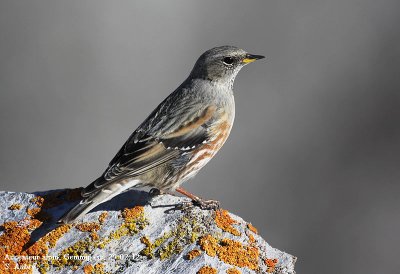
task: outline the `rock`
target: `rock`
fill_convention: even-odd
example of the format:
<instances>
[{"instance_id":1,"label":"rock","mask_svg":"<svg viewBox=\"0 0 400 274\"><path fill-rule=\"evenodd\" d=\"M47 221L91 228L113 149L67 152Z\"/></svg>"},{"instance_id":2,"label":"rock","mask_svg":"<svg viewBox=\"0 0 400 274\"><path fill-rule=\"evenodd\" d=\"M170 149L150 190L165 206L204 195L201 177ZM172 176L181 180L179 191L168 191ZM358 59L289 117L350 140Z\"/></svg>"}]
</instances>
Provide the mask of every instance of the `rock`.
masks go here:
<instances>
[{"instance_id":1,"label":"rock","mask_svg":"<svg viewBox=\"0 0 400 274\"><path fill-rule=\"evenodd\" d=\"M77 273L182 273L187 274L226 273L230 274L247 273L294 273L295 257L270 246L257 234L257 230L249 223L225 210L211 211L202 210L196 207L183 209L181 205L189 200L185 198L168 195L162 195L151 198L146 191L128 191L101 205L85 216L83 220L73 225L56 225L58 218L80 200L80 189L66 189L35 193L0 192L1 213L0 218L0 273L71 273L78 271Z\"/></svg>"}]
</instances>

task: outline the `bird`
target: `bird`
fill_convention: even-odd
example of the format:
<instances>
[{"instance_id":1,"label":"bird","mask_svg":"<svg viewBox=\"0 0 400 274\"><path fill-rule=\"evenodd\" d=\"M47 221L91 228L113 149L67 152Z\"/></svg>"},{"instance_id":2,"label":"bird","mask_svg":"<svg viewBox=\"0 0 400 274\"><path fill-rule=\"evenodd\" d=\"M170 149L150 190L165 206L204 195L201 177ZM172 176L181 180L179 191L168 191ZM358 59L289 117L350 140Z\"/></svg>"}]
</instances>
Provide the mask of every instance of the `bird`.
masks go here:
<instances>
[{"instance_id":1,"label":"bird","mask_svg":"<svg viewBox=\"0 0 400 274\"><path fill-rule=\"evenodd\" d=\"M60 218L58 223L74 223L95 207L132 188L143 187L149 187L151 195L159 195L175 191L189 197L193 203L205 210L219 208L219 201L205 200L183 189L180 185L194 177L215 155L223 145L229 136L235 117L235 106L233 88L234 80L241 68L248 64L265 57L261 55L250 54L244 50L234 46L219 46L206 51L199 57L189 75L183 83L156 107L151 113L130 136L111 161L102 175L81 191L82 198L79 203Z\"/></svg>"}]
</instances>

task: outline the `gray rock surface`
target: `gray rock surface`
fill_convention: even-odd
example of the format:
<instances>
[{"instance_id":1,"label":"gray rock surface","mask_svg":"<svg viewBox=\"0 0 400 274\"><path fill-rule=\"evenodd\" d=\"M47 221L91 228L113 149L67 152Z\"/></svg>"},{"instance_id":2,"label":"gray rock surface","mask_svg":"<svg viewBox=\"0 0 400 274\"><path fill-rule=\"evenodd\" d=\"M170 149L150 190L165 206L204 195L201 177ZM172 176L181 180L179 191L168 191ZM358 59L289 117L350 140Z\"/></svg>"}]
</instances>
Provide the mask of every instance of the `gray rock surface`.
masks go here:
<instances>
[{"instance_id":1,"label":"gray rock surface","mask_svg":"<svg viewBox=\"0 0 400 274\"><path fill-rule=\"evenodd\" d=\"M272 247L261 238L249 223L225 210L213 211L202 210L196 207L183 209L181 205L189 199L168 195L163 195L152 198L145 191L129 191L96 208L75 225L57 225L56 220L79 200L79 189L76 190L56 190L32 194L26 193L0 192L0 273L30 273L180 273L184 274L207 273L294 273L295 257Z\"/></svg>"}]
</instances>

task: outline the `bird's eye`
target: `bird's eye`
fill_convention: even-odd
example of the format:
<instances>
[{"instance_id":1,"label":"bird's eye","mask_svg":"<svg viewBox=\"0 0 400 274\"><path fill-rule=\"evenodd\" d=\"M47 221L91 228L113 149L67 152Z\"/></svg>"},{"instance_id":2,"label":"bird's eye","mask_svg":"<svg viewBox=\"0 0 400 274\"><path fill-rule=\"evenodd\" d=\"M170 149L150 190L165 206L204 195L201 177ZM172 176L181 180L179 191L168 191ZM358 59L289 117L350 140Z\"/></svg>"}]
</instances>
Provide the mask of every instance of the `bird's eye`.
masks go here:
<instances>
[{"instance_id":1,"label":"bird's eye","mask_svg":"<svg viewBox=\"0 0 400 274\"><path fill-rule=\"evenodd\" d=\"M234 60L232 57L225 57L223 60L224 63L228 65L229 65L233 64Z\"/></svg>"}]
</instances>

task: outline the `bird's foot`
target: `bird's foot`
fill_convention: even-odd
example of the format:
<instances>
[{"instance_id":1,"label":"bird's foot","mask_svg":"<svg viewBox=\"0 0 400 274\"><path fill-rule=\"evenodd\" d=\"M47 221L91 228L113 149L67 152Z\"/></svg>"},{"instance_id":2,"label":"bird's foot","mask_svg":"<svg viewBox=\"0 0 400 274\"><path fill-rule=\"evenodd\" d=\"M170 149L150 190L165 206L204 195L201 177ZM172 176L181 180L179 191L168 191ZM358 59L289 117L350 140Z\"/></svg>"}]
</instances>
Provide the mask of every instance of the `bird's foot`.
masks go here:
<instances>
[{"instance_id":1,"label":"bird's foot","mask_svg":"<svg viewBox=\"0 0 400 274\"><path fill-rule=\"evenodd\" d=\"M210 200L196 199L198 200L193 200L193 204L196 206L199 206L201 209L206 210L216 210L220 208L220 202L215 200Z\"/></svg>"},{"instance_id":2,"label":"bird's foot","mask_svg":"<svg viewBox=\"0 0 400 274\"><path fill-rule=\"evenodd\" d=\"M182 208L185 209L191 208L195 206L199 207L203 210L216 210L220 208L220 202L215 200L205 200L198 198L200 199L195 199L189 202L185 202L182 204Z\"/></svg>"}]
</instances>

